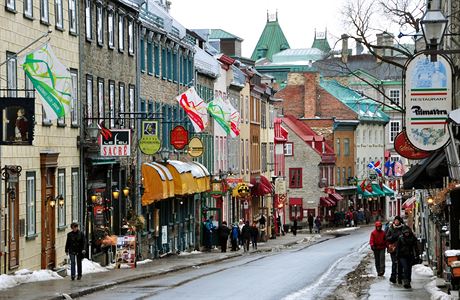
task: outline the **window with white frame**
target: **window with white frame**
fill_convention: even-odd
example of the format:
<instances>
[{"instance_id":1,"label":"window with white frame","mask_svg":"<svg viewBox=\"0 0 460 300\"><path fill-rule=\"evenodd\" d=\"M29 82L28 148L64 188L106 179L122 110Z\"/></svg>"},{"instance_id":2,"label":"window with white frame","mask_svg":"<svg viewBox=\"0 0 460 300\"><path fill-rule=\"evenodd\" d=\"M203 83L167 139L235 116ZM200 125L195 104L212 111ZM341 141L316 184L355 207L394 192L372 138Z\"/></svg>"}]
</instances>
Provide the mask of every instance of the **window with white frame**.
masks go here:
<instances>
[{"instance_id":1,"label":"window with white frame","mask_svg":"<svg viewBox=\"0 0 460 300\"><path fill-rule=\"evenodd\" d=\"M66 202L65 181L65 169L59 169L58 172L58 181L57 185L58 189L58 199L57 203L58 209L58 227L63 228L66 224Z\"/></svg>"},{"instance_id":2,"label":"window with white frame","mask_svg":"<svg viewBox=\"0 0 460 300\"><path fill-rule=\"evenodd\" d=\"M293 143L285 143L284 146L284 155L287 156L292 156L293 154Z\"/></svg>"},{"instance_id":3,"label":"window with white frame","mask_svg":"<svg viewBox=\"0 0 460 300\"><path fill-rule=\"evenodd\" d=\"M24 0L24 16L29 17L27 18L32 18L33 16L33 0Z\"/></svg>"},{"instance_id":4,"label":"window with white frame","mask_svg":"<svg viewBox=\"0 0 460 300\"><path fill-rule=\"evenodd\" d=\"M118 41L119 51L123 52L124 50L124 20L125 16L120 14L119 13L118 20Z\"/></svg>"},{"instance_id":5,"label":"window with white frame","mask_svg":"<svg viewBox=\"0 0 460 300\"><path fill-rule=\"evenodd\" d=\"M389 92L389 98L391 102L391 105L399 105L400 103L400 90L398 89L390 89Z\"/></svg>"},{"instance_id":6,"label":"window with white frame","mask_svg":"<svg viewBox=\"0 0 460 300\"><path fill-rule=\"evenodd\" d=\"M85 21L86 39L88 40L92 40L92 5L91 0L85 0Z\"/></svg>"},{"instance_id":7,"label":"window with white frame","mask_svg":"<svg viewBox=\"0 0 460 300\"><path fill-rule=\"evenodd\" d=\"M55 16L56 28L61 29L65 28L64 27L63 14L63 0L55 0Z\"/></svg>"},{"instance_id":8,"label":"window with white frame","mask_svg":"<svg viewBox=\"0 0 460 300\"><path fill-rule=\"evenodd\" d=\"M69 6L69 31L74 34L78 33L77 32L77 25L76 6L76 0L69 0L68 4Z\"/></svg>"},{"instance_id":9,"label":"window with white frame","mask_svg":"<svg viewBox=\"0 0 460 300\"><path fill-rule=\"evenodd\" d=\"M91 122L91 118L93 117L93 81L92 77L90 77L88 76L86 80L86 100L87 112L88 124L92 123Z\"/></svg>"},{"instance_id":10,"label":"window with white frame","mask_svg":"<svg viewBox=\"0 0 460 300\"><path fill-rule=\"evenodd\" d=\"M7 83L8 97L16 97L17 95L17 58L15 53L7 52Z\"/></svg>"},{"instance_id":11,"label":"window with white frame","mask_svg":"<svg viewBox=\"0 0 460 300\"><path fill-rule=\"evenodd\" d=\"M119 110L118 110L121 114L125 112L125 87L123 83L120 83L119 88ZM124 127L124 121L122 117L120 121L120 126L123 127Z\"/></svg>"},{"instance_id":12,"label":"window with white frame","mask_svg":"<svg viewBox=\"0 0 460 300\"><path fill-rule=\"evenodd\" d=\"M109 81L109 101L110 119L110 125L112 129L115 125L115 84L113 81Z\"/></svg>"},{"instance_id":13,"label":"window with white frame","mask_svg":"<svg viewBox=\"0 0 460 300\"><path fill-rule=\"evenodd\" d=\"M133 55L134 53L134 28L133 21L131 18L128 22L128 46L129 54Z\"/></svg>"},{"instance_id":14,"label":"window with white frame","mask_svg":"<svg viewBox=\"0 0 460 300\"><path fill-rule=\"evenodd\" d=\"M77 221L77 222L81 223L81 217L79 201L79 173L78 169L72 169L71 179L72 197L71 195L72 207L72 213L71 217L73 222Z\"/></svg>"},{"instance_id":15,"label":"window with white frame","mask_svg":"<svg viewBox=\"0 0 460 300\"><path fill-rule=\"evenodd\" d=\"M248 175L250 166L249 161L250 150L249 147L249 141L247 138L245 142L246 148L246 152L245 150L246 156L246 172Z\"/></svg>"},{"instance_id":16,"label":"window with white frame","mask_svg":"<svg viewBox=\"0 0 460 300\"><path fill-rule=\"evenodd\" d=\"M103 121L104 115L104 80L102 79L98 79L98 116L100 119L100 121Z\"/></svg>"},{"instance_id":17,"label":"window with white frame","mask_svg":"<svg viewBox=\"0 0 460 300\"><path fill-rule=\"evenodd\" d=\"M15 11L16 9L16 4L15 0L6 0L6 6L7 10Z\"/></svg>"},{"instance_id":18,"label":"window with white frame","mask_svg":"<svg viewBox=\"0 0 460 300\"><path fill-rule=\"evenodd\" d=\"M29 237L36 235L36 189L35 172L27 172L26 175L26 235Z\"/></svg>"},{"instance_id":19,"label":"window with white frame","mask_svg":"<svg viewBox=\"0 0 460 300\"><path fill-rule=\"evenodd\" d=\"M271 142L269 144L269 156L268 158L270 172L274 170L274 144L275 143Z\"/></svg>"},{"instance_id":20,"label":"window with white frame","mask_svg":"<svg viewBox=\"0 0 460 300\"><path fill-rule=\"evenodd\" d=\"M244 141L242 138L240 142L241 154L241 172L244 173L245 165L245 156Z\"/></svg>"},{"instance_id":21,"label":"window with white frame","mask_svg":"<svg viewBox=\"0 0 460 300\"><path fill-rule=\"evenodd\" d=\"M129 86L129 110L130 112L134 112L135 110L135 91L134 86ZM131 126L134 127L134 123L132 123Z\"/></svg>"},{"instance_id":22,"label":"window with white frame","mask_svg":"<svg viewBox=\"0 0 460 300\"><path fill-rule=\"evenodd\" d=\"M103 9L102 5L97 5L96 8L96 19L97 37L97 41L98 45L103 45Z\"/></svg>"},{"instance_id":23,"label":"window with white frame","mask_svg":"<svg viewBox=\"0 0 460 300\"><path fill-rule=\"evenodd\" d=\"M73 125L78 125L78 109L79 111L78 104L78 75L76 70L71 70L70 72L72 85L71 100L71 113L70 111L71 123Z\"/></svg>"},{"instance_id":24,"label":"window with white frame","mask_svg":"<svg viewBox=\"0 0 460 300\"><path fill-rule=\"evenodd\" d=\"M45 23L49 23L49 5L48 0L40 0L40 20Z\"/></svg>"},{"instance_id":25,"label":"window with white frame","mask_svg":"<svg viewBox=\"0 0 460 300\"><path fill-rule=\"evenodd\" d=\"M358 146L361 142L361 134L359 130L359 128L356 132L356 142Z\"/></svg>"},{"instance_id":26,"label":"window with white frame","mask_svg":"<svg viewBox=\"0 0 460 300\"><path fill-rule=\"evenodd\" d=\"M400 132L401 128L401 123L398 119L397 121L390 121L389 126L389 139L390 143L393 143L398 133Z\"/></svg>"},{"instance_id":27,"label":"window with white frame","mask_svg":"<svg viewBox=\"0 0 460 300\"><path fill-rule=\"evenodd\" d=\"M107 23L108 31L108 44L109 48L114 48L114 15L113 11L109 11L108 14L108 25Z\"/></svg>"},{"instance_id":28,"label":"window with white frame","mask_svg":"<svg viewBox=\"0 0 460 300\"><path fill-rule=\"evenodd\" d=\"M246 124L250 123L249 122L249 113L250 115L249 106L249 98L246 94L245 99L245 116Z\"/></svg>"},{"instance_id":29,"label":"window with white frame","mask_svg":"<svg viewBox=\"0 0 460 300\"><path fill-rule=\"evenodd\" d=\"M343 144L344 150L344 156L349 156L350 154L350 139L348 138L344 138Z\"/></svg>"},{"instance_id":30,"label":"window with white frame","mask_svg":"<svg viewBox=\"0 0 460 300\"><path fill-rule=\"evenodd\" d=\"M25 74L24 79L25 77L25 89L26 97L31 98L35 97L34 96L34 88L32 83L29 77L24 73Z\"/></svg>"}]
</instances>

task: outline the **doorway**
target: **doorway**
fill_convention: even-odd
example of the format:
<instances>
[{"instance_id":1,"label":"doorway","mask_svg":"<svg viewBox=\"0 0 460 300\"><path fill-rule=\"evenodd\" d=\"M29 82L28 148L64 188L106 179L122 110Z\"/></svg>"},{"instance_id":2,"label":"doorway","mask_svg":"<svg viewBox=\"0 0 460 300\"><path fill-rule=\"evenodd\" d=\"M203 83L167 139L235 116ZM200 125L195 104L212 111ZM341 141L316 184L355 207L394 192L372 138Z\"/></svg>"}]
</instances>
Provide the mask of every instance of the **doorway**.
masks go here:
<instances>
[{"instance_id":1,"label":"doorway","mask_svg":"<svg viewBox=\"0 0 460 300\"><path fill-rule=\"evenodd\" d=\"M8 209L9 222L8 223L9 228L8 239L9 258L8 264L10 270L18 267L19 265L19 209L18 188L18 183L11 183L7 191Z\"/></svg>"}]
</instances>

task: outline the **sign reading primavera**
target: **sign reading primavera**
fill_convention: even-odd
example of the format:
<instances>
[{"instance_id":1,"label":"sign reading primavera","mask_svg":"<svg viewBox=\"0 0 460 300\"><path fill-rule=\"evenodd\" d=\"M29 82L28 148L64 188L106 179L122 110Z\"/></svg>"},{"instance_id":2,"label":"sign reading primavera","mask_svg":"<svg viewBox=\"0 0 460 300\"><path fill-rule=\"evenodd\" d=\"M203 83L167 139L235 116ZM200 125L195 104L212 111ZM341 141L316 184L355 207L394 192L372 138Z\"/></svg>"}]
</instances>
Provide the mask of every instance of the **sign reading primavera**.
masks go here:
<instances>
[{"instance_id":1,"label":"sign reading primavera","mask_svg":"<svg viewBox=\"0 0 460 300\"><path fill-rule=\"evenodd\" d=\"M437 62L430 62L430 56L422 53L415 56L408 62L405 76L406 118L407 136L411 144L418 149L426 151L434 151L444 146L449 139L449 134L447 128L447 122L448 114L452 108L452 69L448 60L443 55L437 55Z\"/></svg>"}]
</instances>

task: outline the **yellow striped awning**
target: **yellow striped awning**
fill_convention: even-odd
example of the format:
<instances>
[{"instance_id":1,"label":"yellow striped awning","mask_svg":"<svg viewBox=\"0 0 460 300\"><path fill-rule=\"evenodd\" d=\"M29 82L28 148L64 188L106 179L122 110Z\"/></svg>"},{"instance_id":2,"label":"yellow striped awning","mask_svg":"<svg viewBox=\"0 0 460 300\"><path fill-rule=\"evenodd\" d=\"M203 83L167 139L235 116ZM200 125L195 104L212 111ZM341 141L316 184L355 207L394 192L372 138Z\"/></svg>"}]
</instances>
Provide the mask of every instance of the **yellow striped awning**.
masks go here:
<instances>
[{"instance_id":1,"label":"yellow striped awning","mask_svg":"<svg viewBox=\"0 0 460 300\"><path fill-rule=\"evenodd\" d=\"M166 182L167 186L167 198L175 197L174 196L175 194L173 177L171 173L166 166L163 165L157 162L152 162L152 164L158 167L163 173L166 176L167 180Z\"/></svg>"},{"instance_id":2,"label":"yellow striped awning","mask_svg":"<svg viewBox=\"0 0 460 300\"><path fill-rule=\"evenodd\" d=\"M182 195L193 194L198 192L198 186L187 163L181 161L173 160L168 160L166 166L171 173L173 177L175 195Z\"/></svg>"},{"instance_id":3,"label":"yellow striped awning","mask_svg":"<svg viewBox=\"0 0 460 300\"><path fill-rule=\"evenodd\" d=\"M143 163L141 168L142 176L144 179L144 193L142 196L142 205L146 206L156 201L168 198L167 183L168 179L160 168L150 163Z\"/></svg>"},{"instance_id":4,"label":"yellow striped awning","mask_svg":"<svg viewBox=\"0 0 460 300\"><path fill-rule=\"evenodd\" d=\"M202 172L202 177L199 177L199 181L201 181L201 185L200 186L202 187L200 192L205 192L210 190L210 174L206 167L200 163L198 162L190 162L190 164L193 164L197 166L203 173Z\"/></svg>"}]
</instances>

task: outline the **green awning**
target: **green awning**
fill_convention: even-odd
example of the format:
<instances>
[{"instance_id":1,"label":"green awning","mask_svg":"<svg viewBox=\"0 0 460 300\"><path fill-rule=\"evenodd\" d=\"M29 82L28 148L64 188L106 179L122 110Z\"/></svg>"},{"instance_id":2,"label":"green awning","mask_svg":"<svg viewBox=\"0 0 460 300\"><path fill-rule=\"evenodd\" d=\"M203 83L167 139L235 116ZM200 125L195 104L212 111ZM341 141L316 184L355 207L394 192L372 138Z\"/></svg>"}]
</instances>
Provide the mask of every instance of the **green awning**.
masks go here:
<instances>
[{"instance_id":1,"label":"green awning","mask_svg":"<svg viewBox=\"0 0 460 300\"><path fill-rule=\"evenodd\" d=\"M384 184L383 185L383 192L384 192L386 196L394 196L395 191L389 187Z\"/></svg>"},{"instance_id":2,"label":"green awning","mask_svg":"<svg viewBox=\"0 0 460 300\"><path fill-rule=\"evenodd\" d=\"M90 158L90 161L91 165L106 165L117 164L118 162L118 160L113 158Z\"/></svg>"},{"instance_id":3,"label":"green awning","mask_svg":"<svg viewBox=\"0 0 460 300\"><path fill-rule=\"evenodd\" d=\"M374 197L374 195L368 191L366 190L363 191L365 192L362 191L360 186L358 184L357 187L357 193L361 195L365 198Z\"/></svg>"},{"instance_id":4,"label":"green awning","mask_svg":"<svg viewBox=\"0 0 460 300\"><path fill-rule=\"evenodd\" d=\"M376 197L385 196L385 194L381 189L379 185L375 183L372 183L372 190L373 188L372 194Z\"/></svg>"}]
</instances>

